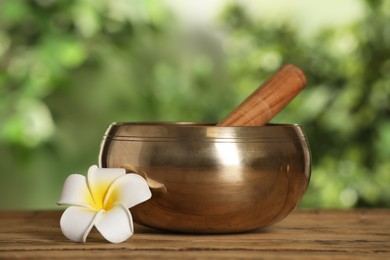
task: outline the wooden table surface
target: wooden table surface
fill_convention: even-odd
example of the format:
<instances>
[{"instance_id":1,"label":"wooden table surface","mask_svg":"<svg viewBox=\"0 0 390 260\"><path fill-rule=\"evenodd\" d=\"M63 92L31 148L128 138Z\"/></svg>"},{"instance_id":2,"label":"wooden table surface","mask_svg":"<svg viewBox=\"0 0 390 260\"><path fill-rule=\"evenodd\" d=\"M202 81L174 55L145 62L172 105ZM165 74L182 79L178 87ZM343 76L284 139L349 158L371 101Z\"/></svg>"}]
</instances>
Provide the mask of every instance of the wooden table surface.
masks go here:
<instances>
[{"instance_id":1,"label":"wooden table surface","mask_svg":"<svg viewBox=\"0 0 390 260\"><path fill-rule=\"evenodd\" d=\"M329 210L300 210L295 211L280 223L266 229L253 231L248 233L216 235L200 235L172 233L136 226L134 235L128 241L118 244L111 244L102 239L98 233L93 230L85 244L69 241L62 234L59 227L59 219L62 213L58 211L10 212L0 212L0 259L32 259L114 259L118 258L141 259L221 259L262 259L267 258L292 259L390 259L390 209Z\"/></svg>"}]
</instances>

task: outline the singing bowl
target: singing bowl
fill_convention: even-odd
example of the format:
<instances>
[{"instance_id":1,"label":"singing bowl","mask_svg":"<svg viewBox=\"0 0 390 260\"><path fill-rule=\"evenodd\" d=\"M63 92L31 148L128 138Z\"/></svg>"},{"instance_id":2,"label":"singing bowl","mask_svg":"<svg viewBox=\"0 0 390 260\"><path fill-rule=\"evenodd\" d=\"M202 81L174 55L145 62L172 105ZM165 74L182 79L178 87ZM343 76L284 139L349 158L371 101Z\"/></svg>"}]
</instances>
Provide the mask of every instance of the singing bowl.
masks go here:
<instances>
[{"instance_id":1,"label":"singing bowl","mask_svg":"<svg viewBox=\"0 0 390 260\"><path fill-rule=\"evenodd\" d=\"M102 142L99 159L100 167L109 168L125 168L130 172L135 172L145 177L153 194L151 199L132 208L131 212L136 223L155 228L171 231L197 233L224 233L241 232L269 226L283 219L298 205L308 186L311 172L311 158L307 140L301 127L294 124L272 124L257 127L218 127L213 124L185 123L113 123L108 128Z\"/></svg>"}]
</instances>

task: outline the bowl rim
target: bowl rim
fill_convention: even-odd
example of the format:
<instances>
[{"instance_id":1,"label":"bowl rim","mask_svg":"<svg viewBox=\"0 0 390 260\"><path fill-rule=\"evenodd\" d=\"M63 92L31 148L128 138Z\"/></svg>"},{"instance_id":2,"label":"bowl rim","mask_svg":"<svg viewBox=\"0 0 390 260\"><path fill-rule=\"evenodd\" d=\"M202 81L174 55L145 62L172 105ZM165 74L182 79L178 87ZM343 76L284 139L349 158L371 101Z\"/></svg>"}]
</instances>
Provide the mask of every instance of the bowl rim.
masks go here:
<instances>
[{"instance_id":1,"label":"bowl rim","mask_svg":"<svg viewBox=\"0 0 390 260\"><path fill-rule=\"evenodd\" d=\"M193 127L204 127L227 128L256 128L277 127L303 127L299 124L295 123L267 123L266 125L260 126L218 126L217 127L216 122L207 122L185 121L133 121L129 122L123 121L115 121L117 122L113 122L109 125L124 126L128 125L131 126L137 125L142 126L170 126Z\"/></svg>"},{"instance_id":2,"label":"bowl rim","mask_svg":"<svg viewBox=\"0 0 390 260\"><path fill-rule=\"evenodd\" d=\"M196 141L235 142L239 141L244 142L296 141L300 142L308 140L301 126L297 124L268 124L264 126L216 126L216 123L194 122L113 122L108 128L104 136L104 140L129 141L179 141L189 140Z\"/></svg>"}]
</instances>

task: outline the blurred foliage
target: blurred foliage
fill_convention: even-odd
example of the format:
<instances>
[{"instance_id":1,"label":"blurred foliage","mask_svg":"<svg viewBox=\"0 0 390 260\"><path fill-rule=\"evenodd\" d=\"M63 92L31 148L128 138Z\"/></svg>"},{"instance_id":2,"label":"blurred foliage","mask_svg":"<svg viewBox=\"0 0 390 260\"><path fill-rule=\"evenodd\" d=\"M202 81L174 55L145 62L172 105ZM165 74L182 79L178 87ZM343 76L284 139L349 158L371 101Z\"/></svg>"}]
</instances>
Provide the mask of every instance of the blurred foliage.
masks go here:
<instances>
[{"instance_id":1,"label":"blurred foliage","mask_svg":"<svg viewBox=\"0 0 390 260\"><path fill-rule=\"evenodd\" d=\"M294 63L303 69L308 77L308 88L272 121L303 125L311 145L313 163L311 184L301 207L390 207L390 123L389 119L390 76L390 1L366 1L366 16L356 23L319 32L310 39L299 37L298 28L286 22L267 22L251 17L245 8L237 4L228 5L218 19L219 32L181 29L170 10L160 1L102 1L82 0L78 1L42 0L29 1L1 0L0 6L0 208L54 208L65 177L74 172L84 173L90 165L96 163L101 139L108 124L114 121L218 121L247 96L272 73L285 63Z\"/></svg>"},{"instance_id":2,"label":"blurred foliage","mask_svg":"<svg viewBox=\"0 0 390 260\"><path fill-rule=\"evenodd\" d=\"M299 38L295 28L285 23L265 24L261 21L250 19L245 10L237 6L231 6L221 19L228 36L229 70L235 86L243 86L235 90L242 98L251 92L251 87L264 80L262 73L252 73L259 68L266 72L274 71L284 63L295 63L304 70L308 77L308 88L272 121L282 122L297 122L303 125L311 144L313 164L311 185L308 192L305 196L301 206L321 207L351 207L390 206L390 120L390 1L366 1L366 17L357 23L321 32L312 40L303 40Z\"/></svg>"}]
</instances>

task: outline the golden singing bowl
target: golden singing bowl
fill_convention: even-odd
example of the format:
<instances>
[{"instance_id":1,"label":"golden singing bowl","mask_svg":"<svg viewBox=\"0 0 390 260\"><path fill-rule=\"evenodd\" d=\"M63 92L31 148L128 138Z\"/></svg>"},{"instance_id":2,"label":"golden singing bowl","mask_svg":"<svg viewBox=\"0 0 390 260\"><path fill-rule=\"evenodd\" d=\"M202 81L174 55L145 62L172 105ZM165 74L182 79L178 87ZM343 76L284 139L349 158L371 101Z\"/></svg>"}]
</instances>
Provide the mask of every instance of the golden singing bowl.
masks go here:
<instances>
[{"instance_id":1,"label":"golden singing bowl","mask_svg":"<svg viewBox=\"0 0 390 260\"><path fill-rule=\"evenodd\" d=\"M100 167L125 168L130 172L136 172L146 178L153 194L151 199L132 208L131 212L136 223L152 227L172 231L199 233L225 233L246 231L271 225L283 219L298 205L308 186L311 172L311 159L307 141L300 126L287 124L272 124L256 127L218 127L211 124L183 123L113 123L108 129L103 140L100 153Z\"/></svg>"}]
</instances>

